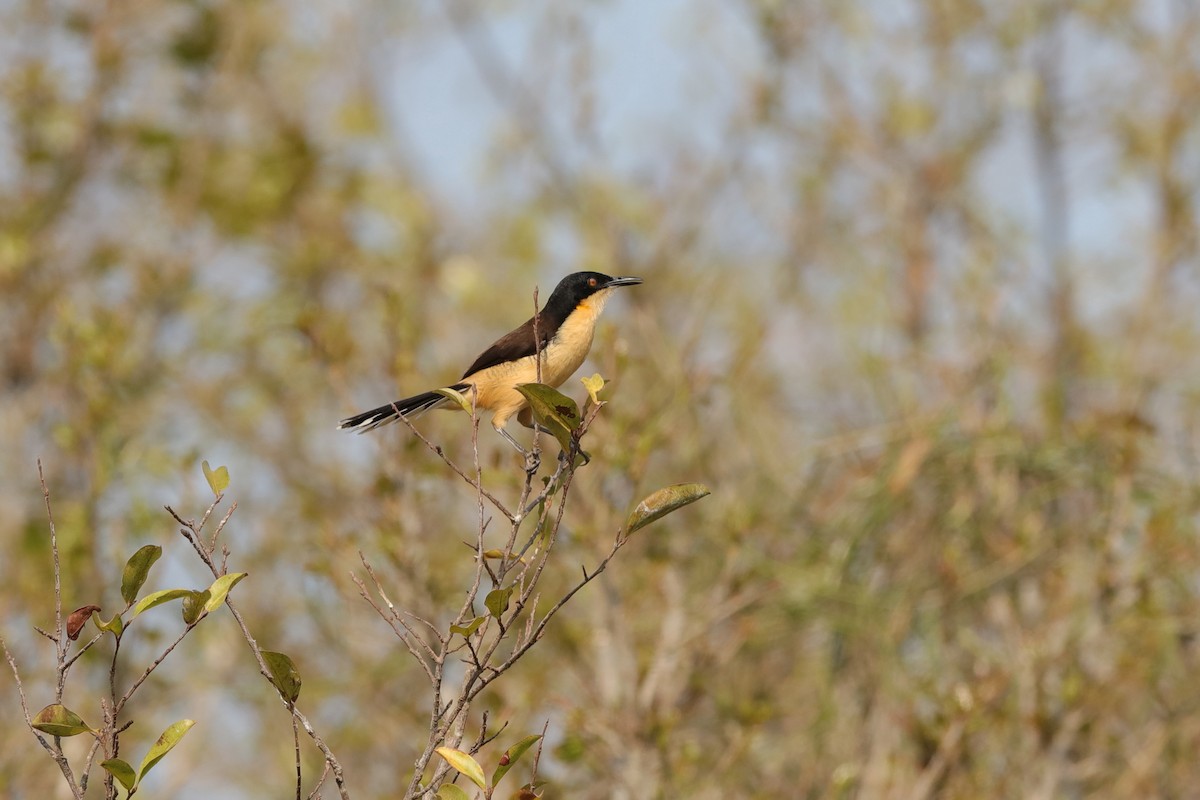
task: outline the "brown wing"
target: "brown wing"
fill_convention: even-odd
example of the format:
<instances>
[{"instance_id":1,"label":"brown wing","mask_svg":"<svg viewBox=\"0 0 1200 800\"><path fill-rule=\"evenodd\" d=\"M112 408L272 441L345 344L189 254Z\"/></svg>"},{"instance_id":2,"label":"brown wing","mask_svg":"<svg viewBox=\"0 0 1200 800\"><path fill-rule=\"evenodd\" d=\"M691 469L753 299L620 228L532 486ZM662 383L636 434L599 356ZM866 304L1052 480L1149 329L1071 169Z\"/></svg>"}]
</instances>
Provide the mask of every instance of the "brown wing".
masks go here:
<instances>
[{"instance_id":1,"label":"brown wing","mask_svg":"<svg viewBox=\"0 0 1200 800\"><path fill-rule=\"evenodd\" d=\"M532 318L521 326L500 338L478 357L475 361L464 373L462 377L466 378L473 374L492 366L534 355L539 349L535 347L534 328L534 319ZM539 316L537 333L541 341L540 349L544 350L558 327L558 323L544 314Z\"/></svg>"}]
</instances>

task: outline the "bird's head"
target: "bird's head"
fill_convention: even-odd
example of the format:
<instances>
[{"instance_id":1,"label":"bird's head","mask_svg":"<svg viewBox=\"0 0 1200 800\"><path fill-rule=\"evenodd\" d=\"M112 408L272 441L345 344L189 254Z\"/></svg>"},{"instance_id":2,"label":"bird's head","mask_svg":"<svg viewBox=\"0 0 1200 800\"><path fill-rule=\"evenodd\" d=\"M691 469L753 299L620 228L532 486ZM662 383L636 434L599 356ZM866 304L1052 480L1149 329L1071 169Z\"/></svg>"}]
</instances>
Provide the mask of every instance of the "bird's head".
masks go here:
<instances>
[{"instance_id":1,"label":"bird's head","mask_svg":"<svg viewBox=\"0 0 1200 800\"><path fill-rule=\"evenodd\" d=\"M545 306L545 311L551 314L568 315L577 308L585 304L598 314L616 287L640 284L644 281L638 277L613 277L598 272L584 271L570 274L561 280L552 293Z\"/></svg>"}]
</instances>

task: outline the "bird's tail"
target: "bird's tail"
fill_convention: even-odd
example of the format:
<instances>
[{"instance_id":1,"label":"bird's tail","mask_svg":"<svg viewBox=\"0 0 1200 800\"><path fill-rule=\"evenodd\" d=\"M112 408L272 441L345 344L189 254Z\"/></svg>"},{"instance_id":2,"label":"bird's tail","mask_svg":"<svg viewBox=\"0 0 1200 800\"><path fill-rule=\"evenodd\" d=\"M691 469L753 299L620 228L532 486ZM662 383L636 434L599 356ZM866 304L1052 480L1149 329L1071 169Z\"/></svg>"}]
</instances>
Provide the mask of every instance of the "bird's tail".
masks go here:
<instances>
[{"instance_id":1,"label":"bird's tail","mask_svg":"<svg viewBox=\"0 0 1200 800\"><path fill-rule=\"evenodd\" d=\"M431 391L396 401L342 420L338 427L362 433L396 421L402 416L411 419L442 405L454 402L435 391ZM461 392L469 388L469 384L462 383L447 387Z\"/></svg>"}]
</instances>

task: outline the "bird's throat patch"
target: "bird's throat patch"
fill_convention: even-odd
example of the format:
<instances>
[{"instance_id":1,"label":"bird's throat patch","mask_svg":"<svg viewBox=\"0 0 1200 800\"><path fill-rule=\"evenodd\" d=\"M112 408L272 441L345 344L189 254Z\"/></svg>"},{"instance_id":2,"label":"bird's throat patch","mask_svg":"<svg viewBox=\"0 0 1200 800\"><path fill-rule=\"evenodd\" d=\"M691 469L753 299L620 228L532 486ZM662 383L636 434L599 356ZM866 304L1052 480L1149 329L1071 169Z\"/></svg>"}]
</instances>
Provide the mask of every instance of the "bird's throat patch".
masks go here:
<instances>
[{"instance_id":1,"label":"bird's throat patch","mask_svg":"<svg viewBox=\"0 0 1200 800\"><path fill-rule=\"evenodd\" d=\"M609 287L596 292L583 300L576 307L576 312L582 312L588 314L594 318L601 313L614 291L614 287Z\"/></svg>"}]
</instances>

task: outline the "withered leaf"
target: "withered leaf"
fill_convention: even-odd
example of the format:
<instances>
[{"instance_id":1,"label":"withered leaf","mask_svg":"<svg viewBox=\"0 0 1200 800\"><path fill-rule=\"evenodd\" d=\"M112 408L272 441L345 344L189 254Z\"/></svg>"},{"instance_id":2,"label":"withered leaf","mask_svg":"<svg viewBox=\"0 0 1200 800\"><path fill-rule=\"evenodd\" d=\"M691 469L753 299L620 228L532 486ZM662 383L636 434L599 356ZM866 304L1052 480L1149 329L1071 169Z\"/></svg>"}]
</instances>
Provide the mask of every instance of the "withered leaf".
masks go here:
<instances>
[{"instance_id":1,"label":"withered leaf","mask_svg":"<svg viewBox=\"0 0 1200 800\"><path fill-rule=\"evenodd\" d=\"M69 639L73 641L77 640L83 627L91 618L94 612L101 612L101 607L97 605L87 605L75 609L68 617L66 628Z\"/></svg>"}]
</instances>

